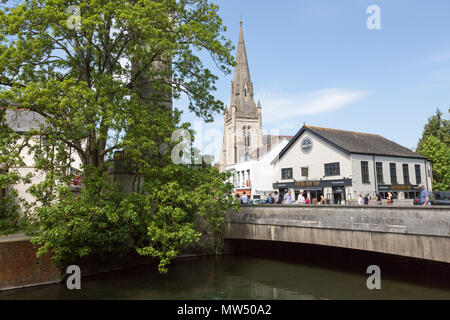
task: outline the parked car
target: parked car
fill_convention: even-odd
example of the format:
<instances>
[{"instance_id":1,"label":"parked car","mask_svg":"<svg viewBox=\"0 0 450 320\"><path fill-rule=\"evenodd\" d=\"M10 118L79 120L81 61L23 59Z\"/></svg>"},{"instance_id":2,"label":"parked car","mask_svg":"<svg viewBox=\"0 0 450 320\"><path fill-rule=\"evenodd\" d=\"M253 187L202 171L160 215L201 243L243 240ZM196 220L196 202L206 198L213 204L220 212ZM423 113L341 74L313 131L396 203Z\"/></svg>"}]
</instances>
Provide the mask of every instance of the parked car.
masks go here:
<instances>
[{"instance_id":1,"label":"parked car","mask_svg":"<svg viewBox=\"0 0 450 320\"><path fill-rule=\"evenodd\" d=\"M265 200L259 199L252 199L250 203L253 204L265 204L266 202Z\"/></svg>"},{"instance_id":2,"label":"parked car","mask_svg":"<svg viewBox=\"0 0 450 320\"><path fill-rule=\"evenodd\" d=\"M433 193L435 198L433 202L432 200L432 205L450 205L450 191L435 191L431 192Z\"/></svg>"}]
</instances>

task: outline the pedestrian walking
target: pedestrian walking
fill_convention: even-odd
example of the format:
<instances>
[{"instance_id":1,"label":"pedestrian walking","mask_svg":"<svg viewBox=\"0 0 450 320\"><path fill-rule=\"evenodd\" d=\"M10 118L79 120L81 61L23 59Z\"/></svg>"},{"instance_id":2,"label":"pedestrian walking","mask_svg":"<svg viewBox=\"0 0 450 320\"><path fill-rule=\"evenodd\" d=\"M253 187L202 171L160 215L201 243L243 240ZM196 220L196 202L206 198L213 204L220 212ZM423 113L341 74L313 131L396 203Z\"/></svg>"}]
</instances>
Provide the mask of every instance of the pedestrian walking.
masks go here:
<instances>
[{"instance_id":1,"label":"pedestrian walking","mask_svg":"<svg viewBox=\"0 0 450 320\"><path fill-rule=\"evenodd\" d=\"M297 199L298 204L305 204L305 198L302 192L300 192Z\"/></svg>"},{"instance_id":2,"label":"pedestrian walking","mask_svg":"<svg viewBox=\"0 0 450 320\"><path fill-rule=\"evenodd\" d=\"M243 204L248 204L248 196L247 196L245 191L244 190L243 195L241 198Z\"/></svg>"},{"instance_id":3,"label":"pedestrian walking","mask_svg":"<svg viewBox=\"0 0 450 320\"><path fill-rule=\"evenodd\" d=\"M363 203L363 199L361 194L360 194L357 200L358 205L362 205Z\"/></svg>"},{"instance_id":4,"label":"pedestrian walking","mask_svg":"<svg viewBox=\"0 0 450 320\"><path fill-rule=\"evenodd\" d=\"M283 200L284 199L283 203L284 201L284 204L292 204L292 200L291 193L289 190L284 196Z\"/></svg>"},{"instance_id":5,"label":"pedestrian walking","mask_svg":"<svg viewBox=\"0 0 450 320\"><path fill-rule=\"evenodd\" d=\"M431 205L430 194L428 190L425 187L423 183L420 183L419 186L420 190L421 188L420 199L420 205Z\"/></svg>"},{"instance_id":6,"label":"pedestrian walking","mask_svg":"<svg viewBox=\"0 0 450 320\"><path fill-rule=\"evenodd\" d=\"M376 195L377 204L380 205L382 205L382 197L380 192L379 191Z\"/></svg>"},{"instance_id":7,"label":"pedestrian walking","mask_svg":"<svg viewBox=\"0 0 450 320\"><path fill-rule=\"evenodd\" d=\"M274 203L277 204L279 203L279 198L280 200L279 196L278 191L275 191L274 194L275 194L274 199Z\"/></svg>"},{"instance_id":8,"label":"pedestrian walking","mask_svg":"<svg viewBox=\"0 0 450 320\"><path fill-rule=\"evenodd\" d=\"M364 196L364 205L368 205L370 201L369 194L366 194L365 198Z\"/></svg>"},{"instance_id":9,"label":"pedestrian walking","mask_svg":"<svg viewBox=\"0 0 450 320\"><path fill-rule=\"evenodd\" d=\"M388 205L393 205L393 195L390 191L388 194L387 201Z\"/></svg>"},{"instance_id":10,"label":"pedestrian walking","mask_svg":"<svg viewBox=\"0 0 450 320\"><path fill-rule=\"evenodd\" d=\"M274 202L274 198L272 197L272 193L270 193L267 199L266 204L273 204Z\"/></svg>"}]
</instances>

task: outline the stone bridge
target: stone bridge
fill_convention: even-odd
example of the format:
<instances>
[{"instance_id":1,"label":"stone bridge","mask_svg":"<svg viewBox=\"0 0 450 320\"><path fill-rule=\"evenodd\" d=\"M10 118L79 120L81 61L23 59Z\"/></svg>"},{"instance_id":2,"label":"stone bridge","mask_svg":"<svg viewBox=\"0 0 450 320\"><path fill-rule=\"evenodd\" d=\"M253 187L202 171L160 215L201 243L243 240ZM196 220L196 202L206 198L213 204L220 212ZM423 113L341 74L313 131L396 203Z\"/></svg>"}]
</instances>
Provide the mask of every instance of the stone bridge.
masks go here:
<instances>
[{"instance_id":1,"label":"stone bridge","mask_svg":"<svg viewBox=\"0 0 450 320\"><path fill-rule=\"evenodd\" d=\"M250 205L241 207L241 213L228 212L226 218L224 239L262 240L301 243L357 249L450 263L450 206L417 207L359 206L350 206L318 205L312 206L284 205Z\"/></svg>"}]
</instances>

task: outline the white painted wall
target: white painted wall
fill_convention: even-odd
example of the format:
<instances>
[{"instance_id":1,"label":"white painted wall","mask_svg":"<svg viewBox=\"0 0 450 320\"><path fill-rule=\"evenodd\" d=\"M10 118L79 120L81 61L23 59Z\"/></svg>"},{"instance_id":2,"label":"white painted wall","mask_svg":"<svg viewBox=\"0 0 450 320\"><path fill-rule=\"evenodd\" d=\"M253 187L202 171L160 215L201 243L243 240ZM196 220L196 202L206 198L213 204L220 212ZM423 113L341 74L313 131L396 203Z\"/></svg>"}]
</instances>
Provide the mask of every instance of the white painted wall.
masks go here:
<instances>
[{"instance_id":1,"label":"white painted wall","mask_svg":"<svg viewBox=\"0 0 450 320\"><path fill-rule=\"evenodd\" d=\"M275 164L275 169L274 182L286 182L312 180L331 180L347 178L352 178L352 187L345 187L347 200L356 199L359 194L369 194L374 198L376 193L376 175L375 162L382 162L383 166L383 172L384 184L391 184L389 164L396 163L397 175L397 184L404 184L402 164L408 164L409 170L410 183L416 186L415 164L420 165L421 171L421 180L431 192L432 175L426 170L425 159L404 158L402 157L355 154L348 154L340 149L325 141L318 136L311 132L305 130L284 155ZM340 176L325 176L324 163L340 162ZM300 147L302 140L306 137L310 137L313 143L312 151L306 154L302 152ZM361 165L361 161L368 161L369 183L362 183ZM281 168L293 168L293 179L282 179L281 174ZM309 171L308 177L301 177L301 167L308 167ZM324 194L331 193L331 188L324 188ZM403 192L398 192L400 200L404 198ZM432 174L431 165L428 161L428 165ZM347 199L350 192L351 198Z\"/></svg>"},{"instance_id":2,"label":"white painted wall","mask_svg":"<svg viewBox=\"0 0 450 320\"><path fill-rule=\"evenodd\" d=\"M422 159L406 158L401 157L387 156L352 154L353 181L352 182L355 192L368 193L374 196L375 192L376 173L375 164L377 162L381 162L383 169L383 176L384 184L392 184L390 173L390 163L396 163L397 184L405 184L403 173L403 164L408 164L409 172L409 182L413 185L417 185L415 169L415 165L420 165L421 173L421 181L431 192L432 188L431 184L432 179L426 172L426 160ZM361 161L369 161L369 178L370 184L362 184L361 165ZM399 192L399 200L404 198L403 192ZM358 194L355 195L357 198Z\"/></svg>"},{"instance_id":3,"label":"white painted wall","mask_svg":"<svg viewBox=\"0 0 450 320\"><path fill-rule=\"evenodd\" d=\"M287 139L282 139L278 144L265 154L259 160L253 159L254 160L243 161L233 165L226 167L226 171L231 173L236 176L234 180L237 180L237 172L241 172L240 177L241 182L236 181L235 189L249 189L245 185L245 180L248 179L247 174L247 170L250 170L250 176L252 195L261 195L264 200L268 194L268 193L273 192L273 182L275 181L276 167L270 163L278 156L278 155L283 148L287 145L288 141ZM244 171L244 181L242 178L242 171ZM233 182L233 177L231 177L229 182Z\"/></svg>"},{"instance_id":4,"label":"white painted wall","mask_svg":"<svg viewBox=\"0 0 450 320\"><path fill-rule=\"evenodd\" d=\"M300 181L311 180L332 180L345 178L352 173L351 160L350 155L331 145L325 142L319 137L313 133L305 131L290 148L276 164L276 178L274 182L278 181L281 182ZM340 176L329 176L325 177L324 163L340 162ZM310 137L313 143L311 152L306 154L302 152L300 148L301 142L305 137ZM293 179L282 179L281 174L281 168L293 168ZM301 177L301 167L309 167L309 173L308 177Z\"/></svg>"},{"instance_id":5,"label":"white painted wall","mask_svg":"<svg viewBox=\"0 0 450 320\"><path fill-rule=\"evenodd\" d=\"M14 168L11 170L16 170L22 178L31 173L33 176L30 184L19 183L12 186L11 187L17 190L19 197L23 198L28 202L32 202L36 200L27 190L31 185L37 184L45 180L45 171L37 170L34 166L34 162L33 155L28 148L24 148L20 155L24 162L24 166ZM73 161L71 165L73 168L80 169L82 163L80 158L75 150L73 150L72 155ZM40 145L41 141L39 136L36 136L31 139L30 144L33 146Z\"/></svg>"}]
</instances>

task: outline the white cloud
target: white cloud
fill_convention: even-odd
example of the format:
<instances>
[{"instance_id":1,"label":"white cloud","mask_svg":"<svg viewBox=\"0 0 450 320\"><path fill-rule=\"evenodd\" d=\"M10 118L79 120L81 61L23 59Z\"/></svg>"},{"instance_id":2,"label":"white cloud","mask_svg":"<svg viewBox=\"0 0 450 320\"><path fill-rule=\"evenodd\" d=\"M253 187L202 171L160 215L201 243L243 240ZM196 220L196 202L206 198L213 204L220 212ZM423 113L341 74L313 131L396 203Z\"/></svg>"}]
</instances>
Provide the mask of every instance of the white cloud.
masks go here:
<instances>
[{"instance_id":1,"label":"white cloud","mask_svg":"<svg viewBox=\"0 0 450 320\"><path fill-rule=\"evenodd\" d=\"M282 94L275 93L272 91L264 91L256 97L261 101L262 107L263 117L264 123L274 123L282 121L290 120L294 117L304 115L315 115L335 111L344 107L368 95L366 91L347 90L336 88L329 88L310 92Z\"/></svg>"}]
</instances>

